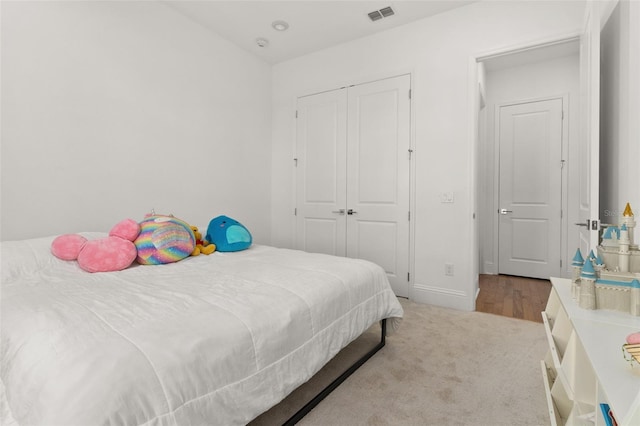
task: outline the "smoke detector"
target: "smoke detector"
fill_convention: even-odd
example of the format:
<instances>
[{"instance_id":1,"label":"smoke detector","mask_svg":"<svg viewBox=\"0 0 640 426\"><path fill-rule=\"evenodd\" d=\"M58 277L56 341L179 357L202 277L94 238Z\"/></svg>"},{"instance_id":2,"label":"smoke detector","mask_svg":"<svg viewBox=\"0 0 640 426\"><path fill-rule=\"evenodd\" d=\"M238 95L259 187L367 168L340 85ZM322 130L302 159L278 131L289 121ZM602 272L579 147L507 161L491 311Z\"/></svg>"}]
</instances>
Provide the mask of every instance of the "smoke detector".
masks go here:
<instances>
[{"instance_id":1,"label":"smoke detector","mask_svg":"<svg viewBox=\"0 0 640 426\"><path fill-rule=\"evenodd\" d=\"M259 47L263 48L268 47L269 43L269 41L265 38L258 38L256 39L256 43Z\"/></svg>"},{"instance_id":2,"label":"smoke detector","mask_svg":"<svg viewBox=\"0 0 640 426\"><path fill-rule=\"evenodd\" d=\"M391 7L386 7L369 13L368 14L368 15L371 20L371 21L375 21L394 15L395 13Z\"/></svg>"}]
</instances>

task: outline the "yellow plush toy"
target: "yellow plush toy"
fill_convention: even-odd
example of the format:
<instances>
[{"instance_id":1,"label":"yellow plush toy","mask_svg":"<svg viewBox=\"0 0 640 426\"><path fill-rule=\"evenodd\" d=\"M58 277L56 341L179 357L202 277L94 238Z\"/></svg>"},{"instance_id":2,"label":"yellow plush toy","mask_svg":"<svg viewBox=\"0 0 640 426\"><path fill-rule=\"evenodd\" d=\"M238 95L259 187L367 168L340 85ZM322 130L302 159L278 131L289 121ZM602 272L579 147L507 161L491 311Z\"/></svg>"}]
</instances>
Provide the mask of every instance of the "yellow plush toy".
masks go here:
<instances>
[{"instance_id":1,"label":"yellow plush toy","mask_svg":"<svg viewBox=\"0 0 640 426\"><path fill-rule=\"evenodd\" d=\"M194 249L191 254L191 256L197 256L202 253L207 255L213 253L216 249L215 244L209 242L203 239L201 232L199 232L197 226L190 226L195 236L196 244Z\"/></svg>"}]
</instances>

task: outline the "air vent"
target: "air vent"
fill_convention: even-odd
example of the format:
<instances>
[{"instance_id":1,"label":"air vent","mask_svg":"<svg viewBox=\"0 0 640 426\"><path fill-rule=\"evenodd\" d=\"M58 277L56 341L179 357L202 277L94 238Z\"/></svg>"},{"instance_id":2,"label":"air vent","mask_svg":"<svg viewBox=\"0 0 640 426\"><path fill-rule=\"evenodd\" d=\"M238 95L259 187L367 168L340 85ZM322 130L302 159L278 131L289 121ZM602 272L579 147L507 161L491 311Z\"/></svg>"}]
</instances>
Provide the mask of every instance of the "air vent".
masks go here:
<instances>
[{"instance_id":1,"label":"air vent","mask_svg":"<svg viewBox=\"0 0 640 426\"><path fill-rule=\"evenodd\" d=\"M382 15L384 18L394 15L394 12L392 8L390 7L386 7L384 8L379 10L379 11Z\"/></svg>"},{"instance_id":2,"label":"air vent","mask_svg":"<svg viewBox=\"0 0 640 426\"><path fill-rule=\"evenodd\" d=\"M378 11L375 11L368 13L369 18L373 21L376 21L383 18L382 14Z\"/></svg>"},{"instance_id":3,"label":"air vent","mask_svg":"<svg viewBox=\"0 0 640 426\"><path fill-rule=\"evenodd\" d=\"M368 15L371 20L371 21L375 21L391 16L395 13L391 7L386 7L369 13L368 14Z\"/></svg>"}]
</instances>

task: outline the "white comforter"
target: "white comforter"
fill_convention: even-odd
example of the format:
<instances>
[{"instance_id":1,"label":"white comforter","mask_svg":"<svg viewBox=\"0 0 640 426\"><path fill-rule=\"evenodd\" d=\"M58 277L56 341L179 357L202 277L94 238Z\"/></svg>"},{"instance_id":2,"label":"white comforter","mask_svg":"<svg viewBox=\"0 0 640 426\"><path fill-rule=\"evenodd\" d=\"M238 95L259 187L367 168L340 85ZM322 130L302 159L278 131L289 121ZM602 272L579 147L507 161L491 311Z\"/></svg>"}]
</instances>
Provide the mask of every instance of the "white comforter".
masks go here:
<instances>
[{"instance_id":1,"label":"white comforter","mask_svg":"<svg viewBox=\"0 0 640 426\"><path fill-rule=\"evenodd\" d=\"M90 274L79 269L75 263L58 260L49 254L50 238L2 243L1 343L1 392L4 388L1 423L53 425L182 425L197 424L220 425L245 424L272 406L313 375L342 348L381 318L393 318L389 325L394 329L403 313L382 269L370 262L256 245L244 252L195 256L174 264L158 266L135 266L120 272Z\"/></svg>"}]
</instances>

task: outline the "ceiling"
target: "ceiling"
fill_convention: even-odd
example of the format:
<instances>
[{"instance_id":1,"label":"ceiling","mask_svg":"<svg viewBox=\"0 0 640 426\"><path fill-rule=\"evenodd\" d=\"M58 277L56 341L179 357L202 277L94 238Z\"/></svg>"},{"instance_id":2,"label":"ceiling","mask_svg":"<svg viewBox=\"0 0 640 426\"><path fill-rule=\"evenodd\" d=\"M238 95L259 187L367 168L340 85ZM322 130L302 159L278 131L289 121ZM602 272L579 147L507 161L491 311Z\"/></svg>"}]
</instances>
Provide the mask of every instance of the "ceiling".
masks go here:
<instances>
[{"instance_id":1,"label":"ceiling","mask_svg":"<svg viewBox=\"0 0 640 426\"><path fill-rule=\"evenodd\" d=\"M474 1L452 0L414 0L394 1L344 0L340 1L322 0L309 1L305 0L271 1L267 0L255 1L228 1L212 0L206 1L184 0L175 0L162 2L178 12L244 49L258 56L267 62L273 64L385 30L469 4ZM369 20L368 13L389 6L394 10L394 15L375 21ZM285 20L289 25L288 30L280 32L272 29L272 21ZM256 42L257 37L268 39L268 46L260 48Z\"/></svg>"}]
</instances>

